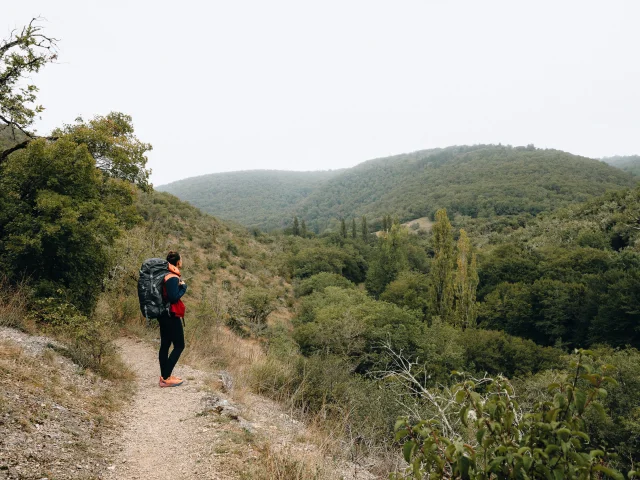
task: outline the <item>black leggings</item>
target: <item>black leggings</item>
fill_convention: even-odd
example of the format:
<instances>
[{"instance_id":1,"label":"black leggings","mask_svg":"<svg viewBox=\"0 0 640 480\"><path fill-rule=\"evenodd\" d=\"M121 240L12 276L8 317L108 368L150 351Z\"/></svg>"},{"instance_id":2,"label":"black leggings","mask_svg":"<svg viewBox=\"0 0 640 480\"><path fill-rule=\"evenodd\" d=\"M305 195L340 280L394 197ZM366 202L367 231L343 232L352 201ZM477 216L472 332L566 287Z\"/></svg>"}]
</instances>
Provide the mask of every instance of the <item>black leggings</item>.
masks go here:
<instances>
[{"instance_id":1,"label":"black leggings","mask_svg":"<svg viewBox=\"0 0 640 480\"><path fill-rule=\"evenodd\" d=\"M160 329L160 335L161 339L159 353L159 359L161 375L165 380L170 376L185 346L182 320L177 317L167 315L163 315L158 318ZM168 350L173 343L173 349L170 355Z\"/></svg>"}]
</instances>

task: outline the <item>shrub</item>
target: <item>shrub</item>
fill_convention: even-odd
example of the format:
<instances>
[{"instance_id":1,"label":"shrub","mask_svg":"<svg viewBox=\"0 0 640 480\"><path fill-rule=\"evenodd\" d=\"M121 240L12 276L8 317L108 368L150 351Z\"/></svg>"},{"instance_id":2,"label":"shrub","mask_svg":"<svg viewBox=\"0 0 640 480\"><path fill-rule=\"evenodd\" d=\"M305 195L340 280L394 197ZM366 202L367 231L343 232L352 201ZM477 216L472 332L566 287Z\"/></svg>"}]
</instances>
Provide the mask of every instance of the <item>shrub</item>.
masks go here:
<instances>
[{"instance_id":1,"label":"shrub","mask_svg":"<svg viewBox=\"0 0 640 480\"><path fill-rule=\"evenodd\" d=\"M334 273L322 272L300 281L295 284L294 293L296 297L306 296L316 291L322 292L327 287L332 286L347 289L351 289L356 288L354 284L343 276Z\"/></svg>"},{"instance_id":2,"label":"shrub","mask_svg":"<svg viewBox=\"0 0 640 480\"><path fill-rule=\"evenodd\" d=\"M396 425L396 440L404 440L402 449L405 460L411 465L406 474L414 478L500 479L548 478L587 479L604 477L623 480L624 476L610 466L611 457L606 451L591 442L586 428L585 415L590 409L603 410L599 400L608 395L604 387L616 383L610 376L611 368L606 366L596 371L583 362L583 357L591 352L580 352L571 363L575 373L568 377L568 381L547 385L554 398L540 402L523 415L519 408L513 388L504 377L486 378L479 381L470 379L456 385L452 390L458 409L459 434L452 433L438 418L413 422L402 418ZM634 476L635 472L630 472L629 477Z\"/></svg>"}]
</instances>

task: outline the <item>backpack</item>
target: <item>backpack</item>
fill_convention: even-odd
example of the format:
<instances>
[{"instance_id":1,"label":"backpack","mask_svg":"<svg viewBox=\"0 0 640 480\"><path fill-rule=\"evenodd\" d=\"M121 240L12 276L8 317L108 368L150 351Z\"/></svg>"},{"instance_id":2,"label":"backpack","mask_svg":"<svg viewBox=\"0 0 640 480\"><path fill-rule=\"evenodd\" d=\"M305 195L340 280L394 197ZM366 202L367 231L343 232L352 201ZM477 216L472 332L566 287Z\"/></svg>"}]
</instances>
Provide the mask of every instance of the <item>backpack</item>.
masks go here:
<instances>
[{"instance_id":1,"label":"backpack","mask_svg":"<svg viewBox=\"0 0 640 480\"><path fill-rule=\"evenodd\" d=\"M138 294L141 312L147 319L160 317L162 313L168 311L169 305L163 298L163 285L165 276L170 273L168 261L158 258L152 258L144 261L139 271L138 288Z\"/></svg>"}]
</instances>

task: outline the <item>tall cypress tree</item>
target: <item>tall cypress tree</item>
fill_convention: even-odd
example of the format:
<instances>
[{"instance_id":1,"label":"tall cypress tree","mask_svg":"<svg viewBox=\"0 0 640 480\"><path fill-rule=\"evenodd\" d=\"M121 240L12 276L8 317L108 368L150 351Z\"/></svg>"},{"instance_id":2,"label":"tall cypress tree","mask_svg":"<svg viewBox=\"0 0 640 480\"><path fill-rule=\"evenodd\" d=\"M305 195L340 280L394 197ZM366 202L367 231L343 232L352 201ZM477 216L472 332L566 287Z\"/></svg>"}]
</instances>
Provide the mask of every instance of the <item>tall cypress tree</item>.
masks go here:
<instances>
[{"instance_id":1,"label":"tall cypress tree","mask_svg":"<svg viewBox=\"0 0 640 480\"><path fill-rule=\"evenodd\" d=\"M362 226L362 237L364 241L368 240L368 235L369 235L367 223L366 216L362 216L362 222L361 220Z\"/></svg>"},{"instance_id":2,"label":"tall cypress tree","mask_svg":"<svg viewBox=\"0 0 640 480\"><path fill-rule=\"evenodd\" d=\"M302 237L306 237L307 235L307 230L306 223L304 219L302 219L301 224L301 235Z\"/></svg>"},{"instance_id":3,"label":"tall cypress tree","mask_svg":"<svg viewBox=\"0 0 640 480\"><path fill-rule=\"evenodd\" d=\"M355 218L353 218L352 221L352 227L351 232L353 240L354 239L356 239L357 235L357 228Z\"/></svg>"},{"instance_id":4,"label":"tall cypress tree","mask_svg":"<svg viewBox=\"0 0 640 480\"><path fill-rule=\"evenodd\" d=\"M445 209L441 209L436 212L436 221L432 228L433 236L433 241L434 257L431 268L430 275L429 301L430 309L433 316L437 316L444 321L453 321L454 286L453 272L454 262L454 245L452 232L452 228Z\"/></svg>"},{"instance_id":5,"label":"tall cypress tree","mask_svg":"<svg viewBox=\"0 0 640 480\"><path fill-rule=\"evenodd\" d=\"M293 226L293 234L294 236L298 236L300 235L299 222L297 217L298 216L294 217Z\"/></svg>"},{"instance_id":6,"label":"tall cypress tree","mask_svg":"<svg viewBox=\"0 0 640 480\"><path fill-rule=\"evenodd\" d=\"M348 237L347 236L347 229L345 221L343 217L341 220L341 236L344 238Z\"/></svg>"},{"instance_id":7,"label":"tall cypress tree","mask_svg":"<svg viewBox=\"0 0 640 480\"><path fill-rule=\"evenodd\" d=\"M382 222L382 231L385 232L387 231L387 216L385 215L383 215Z\"/></svg>"},{"instance_id":8,"label":"tall cypress tree","mask_svg":"<svg viewBox=\"0 0 640 480\"><path fill-rule=\"evenodd\" d=\"M471 252L471 246L469 238L464 229L461 229L457 247L457 269L455 273L455 318L454 323L464 329L475 327L477 315L476 300L476 292L479 281L476 263L476 255Z\"/></svg>"}]
</instances>

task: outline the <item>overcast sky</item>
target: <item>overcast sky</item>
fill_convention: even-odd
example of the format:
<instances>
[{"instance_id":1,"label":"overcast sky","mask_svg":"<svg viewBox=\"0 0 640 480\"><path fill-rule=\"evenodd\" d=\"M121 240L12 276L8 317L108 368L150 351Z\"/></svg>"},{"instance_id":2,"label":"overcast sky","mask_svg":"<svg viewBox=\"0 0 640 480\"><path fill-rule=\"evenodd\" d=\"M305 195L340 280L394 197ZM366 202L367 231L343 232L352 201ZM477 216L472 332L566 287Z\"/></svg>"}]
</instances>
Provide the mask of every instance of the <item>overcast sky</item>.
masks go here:
<instances>
[{"instance_id":1,"label":"overcast sky","mask_svg":"<svg viewBox=\"0 0 640 480\"><path fill-rule=\"evenodd\" d=\"M37 126L40 134L77 117L121 111L132 115L139 139L153 144L150 163L154 185L201 174L252 169L322 170L349 167L371 158L454 144L496 143L556 148L591 157L640 153L640 1L490 1L319 0L205 1L112 0L105 2L70 0L21 0L3 5L0 21L3 37L35 16L45 17L45 32L59 38L60 62L48 66L33 78L40 87L40 102L47 108Z\"/></svg>"}]
</instances>

